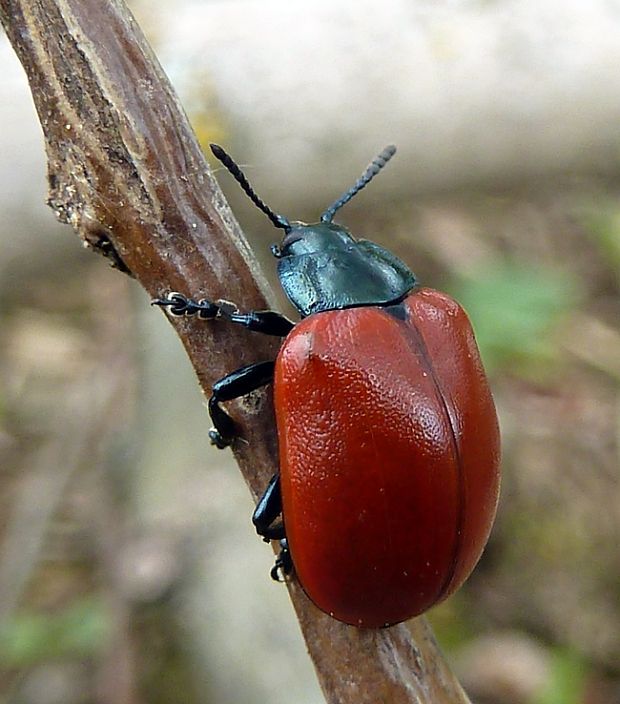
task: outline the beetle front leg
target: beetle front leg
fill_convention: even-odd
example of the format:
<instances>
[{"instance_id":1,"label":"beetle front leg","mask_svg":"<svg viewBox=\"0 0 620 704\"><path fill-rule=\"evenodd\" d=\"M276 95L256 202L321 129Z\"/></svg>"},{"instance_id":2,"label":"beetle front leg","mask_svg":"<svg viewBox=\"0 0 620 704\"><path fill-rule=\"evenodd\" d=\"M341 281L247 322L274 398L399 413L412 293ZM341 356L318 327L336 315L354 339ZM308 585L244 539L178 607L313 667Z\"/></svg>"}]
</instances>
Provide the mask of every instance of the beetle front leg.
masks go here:
<instances>
[{"instance_id":1,"label":"beetle front leg","mask_svg":"<svg viewBox=\"0 0 620 704\"><path fill-rule=\"evenodd\" d=\"M212 394L208 403L209 412L215 427L208 432L211 442L221 450L230 445L236 434L235 424L231 417L221 408L219 404L245 395L273 381L275 361L267 361L245 366L227 375L214 383L212 389Z\"/></svg>"},{"instance_id":2,"label":"beetle front leg","mask_svg":"<svg viewBox=\"0 0 620 704\"><path fill-rule=\"evenodd\" d=\"M203 299L197 301L177 292L170 292L165 298L153 300L151 304L169 309L171 314L177 317L198 315L199 318L206 320L220 319L243 326L249 330L273 336L284 337L293 329L294 323L279 313L268 310L240 313L235 304L225 301L213 302Z\"/></svg>"}]
</instances>

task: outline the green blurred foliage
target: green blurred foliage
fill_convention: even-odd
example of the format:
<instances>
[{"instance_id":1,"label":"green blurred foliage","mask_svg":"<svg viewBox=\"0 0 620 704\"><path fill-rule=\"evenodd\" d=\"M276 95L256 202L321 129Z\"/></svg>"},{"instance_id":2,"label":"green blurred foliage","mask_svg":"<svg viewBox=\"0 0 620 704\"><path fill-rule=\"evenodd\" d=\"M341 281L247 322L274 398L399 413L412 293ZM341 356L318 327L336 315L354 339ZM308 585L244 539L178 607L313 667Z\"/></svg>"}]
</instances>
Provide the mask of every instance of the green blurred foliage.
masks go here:
<instances>
[{"instance_id":1,"label":"green blurred foliage","mask_svg":"<svg viewBox=\"0 0 620 704\"><path fill-rule=\"evenodd\" d=\"M461 281L451 288L456 297L467 311L472 321L487 373L492 375L502 368L508 368L511 373L528 378L536 378L546 375L557 361L557 347L553 339L554 332L582 294L578 282L567 273L508 262L499 262L493 266L480 271L477 276Z\"/></svg>"},{"instance_id":2,"label":"green blurred foliage","mask_svg":"<svg viewBox=\"0 0 620 704\"><path fill-rule=\"evenodd\" d=\"M448 653L455 654L461 648L469 643L479 630L479 624L472 622L471 617L475 620L475 614L467 597L462 591L458 591L445 601L433 608L427 615L437 639L443 649Z\"/></svg>"},{"instance_id":3,"label":"green blurred foliage","mask_svg":"<svg viewBox=\"0 0 620 704\"><path fill-rule=\"evenodd\" d=\"M620 210L616 203L611 202L606 205L598 203L587 209L583 218L583 224L601 252L604 258L620 276Z\"/></svg>"},{"instance_id":4,"label":"green blurred foliage","mask_svg":"<svg viewBox=\"0 0 620 704\"><path fill-rule=\"evenodd\" d=\"M585 701L584 696L586 669L580 657L572 651L558 648L553 652L550 678L545 688L532 700L531 704L580 704Z\"/></svg>"},{"instance_id":5,"label":"green blurred foliage","mask_svg":"<svg viewBox=\"0 0 620 704\"><path fill-rule=\"evenodd\" d=\"M74 603L62 610L49 614L28 612L17 614L0 628L0 660L6 668L27 667L47 660L68 657L85 657L97 655L106 645L109 632L109 614L102 601L94 598L87 598Z\"/></svg>"}]
</instances>

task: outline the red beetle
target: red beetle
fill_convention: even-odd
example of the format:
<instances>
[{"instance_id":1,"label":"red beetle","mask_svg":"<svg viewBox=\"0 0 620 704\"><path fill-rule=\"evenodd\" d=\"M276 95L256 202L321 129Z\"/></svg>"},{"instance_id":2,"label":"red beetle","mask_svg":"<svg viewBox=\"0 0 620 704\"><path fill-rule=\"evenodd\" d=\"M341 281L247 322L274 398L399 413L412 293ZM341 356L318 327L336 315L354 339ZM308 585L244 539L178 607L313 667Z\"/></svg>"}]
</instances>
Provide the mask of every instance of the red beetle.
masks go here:
<instances>
[{"instance_id":1,"label":"red beetle","mask_svg":"<svg viewBox=\"0 0 620 704\"><path fill-rule=\"evenodd\" d=\"M241 313L228 306L203 300L195 301L175 292L155 302L177 315L197 314L206 319L222 318L268 334L285 337L276 360L245 366L215 383L209 407L215 428L209 433L213 443L222 449L235 438L235 424L219 405L273 381L280 464L252 518L259 534L268 540L280 539L282 548L271 576L294 569L305 592L318 607L340 621L361 627L385 627L420 614L455 591L474 569L489 536L498 500L500 443L496 412L469 320L460 306L447 295L419 285L410 270L390 252L368 241L354 239L346 229L332 222L333 214L374 177L396 150L389 146L373 161L356 184L324 212L318 224L291 222L270 210L255 193L240 169L220 146L211 147L253 201L285 234L281 245L273 248L282 287L303 318L297 325L271 310Z\"/></svg>"}]
</instances>

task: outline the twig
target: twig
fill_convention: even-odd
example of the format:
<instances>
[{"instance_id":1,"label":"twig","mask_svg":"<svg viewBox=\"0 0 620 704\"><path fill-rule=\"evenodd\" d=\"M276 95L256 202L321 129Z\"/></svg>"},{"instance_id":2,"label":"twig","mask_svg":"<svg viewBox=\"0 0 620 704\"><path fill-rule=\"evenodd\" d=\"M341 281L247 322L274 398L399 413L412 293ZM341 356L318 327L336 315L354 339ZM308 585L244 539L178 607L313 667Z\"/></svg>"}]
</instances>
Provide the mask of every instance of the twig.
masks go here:
<instances>
[{"instance_id":1,"label":"twig","mask_svg":"<svg viewBox=\"0 0 620 704\"><path fill-rule=\"evenodd\" d=\"M245 308L265 308L269 291L243 236L214 180L174 93L135 22L121 0L0 0L0 18L28 76L46 141L51 206L61 221L70 223L85 242L107 255L118 267L131 273L154 298L169 289L214 299L226 296ZM328 703L455 703L468 701L441 656L424 619L382 631L357 629L343 625L317 611L293 579L288 588ZM240 365L275 357L275 343L255 337L233 326L204 324L187 318L174 322L204 390L218 377ZM259 494L276 467L276 446L268 396L258 408L239 402L232 412L248 443L239 443L234 455L255 497Z\"/></svg>"}]
</instances>

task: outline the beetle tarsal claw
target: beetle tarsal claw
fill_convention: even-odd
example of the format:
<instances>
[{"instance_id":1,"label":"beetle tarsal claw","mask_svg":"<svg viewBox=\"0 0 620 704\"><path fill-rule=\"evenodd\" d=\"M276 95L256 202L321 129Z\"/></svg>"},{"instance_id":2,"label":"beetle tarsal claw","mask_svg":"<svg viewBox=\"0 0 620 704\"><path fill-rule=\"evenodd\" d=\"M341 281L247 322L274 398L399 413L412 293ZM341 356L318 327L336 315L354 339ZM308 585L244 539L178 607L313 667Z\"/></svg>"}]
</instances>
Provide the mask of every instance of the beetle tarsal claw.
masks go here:
<instances>
[{"instance_id":1,"label":"beetle tarsal claw","mask_svg":"<svg viewBox=\"0 0 620 704\"><path fill-rule=\"evenodd\" d=\"M275 563L270 572L271 579L277 582L282 583L286 582L286 572L282 560L278 557Z\"/></svg>"},{"instance_id":2,"label":"beetle tarsal claw","mask_svg":"<svg viewBox=\"0 0 620 704\"><path fill-rule=\"evenodd\" d=\"M178 317L184 316L188 314L189 300L185 295L175 291L167 293L164 298L151 300L151 305L156 305L165 308L167 308L171 315Z\"/></svg>"},{"instance_id":3,"label":"beetle tarsal claw","mask_svg":"<svg viewBox=\"0 0 620 704\"><path fill-rule=\"evenodd\" d=\"M219 306L203 298L197 301L187 297L182 293L173 291L169 293L162 299L155 299L151 301L151 305L157 305L164 308L167 308L170 314L175 317L188 317L196 315L202 319L209 320L219 316Z\"/></svg>"}]
</instances>

